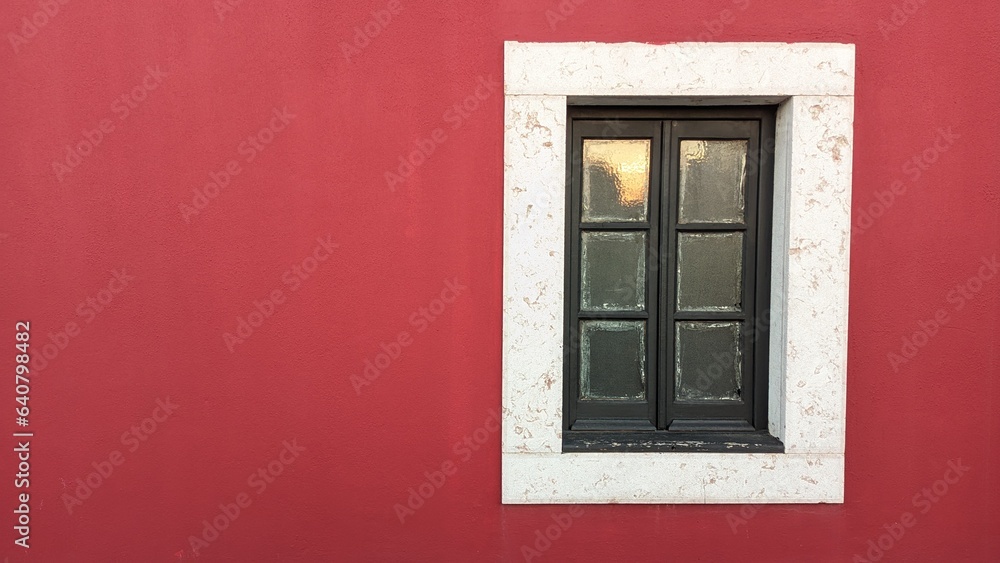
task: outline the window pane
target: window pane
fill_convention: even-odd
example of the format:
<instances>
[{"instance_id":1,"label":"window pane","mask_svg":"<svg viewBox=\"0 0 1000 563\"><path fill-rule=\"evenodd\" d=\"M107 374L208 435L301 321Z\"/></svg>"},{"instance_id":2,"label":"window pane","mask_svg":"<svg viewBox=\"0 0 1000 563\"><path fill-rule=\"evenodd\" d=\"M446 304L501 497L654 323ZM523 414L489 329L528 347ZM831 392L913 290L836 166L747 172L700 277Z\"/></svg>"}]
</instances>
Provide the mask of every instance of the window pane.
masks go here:
<instances>
[{"instance_id":1,"label":"window pane","mask_svg":"<svg viewBox=\"0 0 1000 563\"><path fill-rule=\"evenodd\" d=\"M676 323L676 375L675 398L679 401L726 400L739 400L742 379L741 326L740 322L701 322L681 321Z\"/></svg>"},{"instance_id":2,"label":"window pane","mask_svg":"<svg viewBox=\"0 0 1000 563\"><path fill-rule=\"evenodd\" d=\"M744 199L747 140L682 140L680 144L679 199L679 223L709 222L740 223L744 221Z\"/></svg>"},{"instance_id":3,"label":"window pane","mask_svg":"<svg viewBox=\"0 0 1000 563\"><path fill-rule=\"evenodd\" d=\"M726 311L737 312L741 310L743 243L743 232L710 233L702 232L693 233L681 232L678 236L677 277L677 310L682 311Z\"/></svg>"},{"instance_id":4,"label":"window pane","mask_svg":"<svg viewBox=\"0 0 1000 563\"><path fill-rule=\"evenodd\" d=\"M646 350L645 321L581 321L580 351L581 355L580 374L580 398L584 400L644 400L646 396Z\"/></svg>"},{"instance_id":5,"label":"window pane","mask_svg":"<svg viewBox=\"0 0 1000 563\"><path fill-rule=\"evenodd\" d=\"M645 273L646 232L583 232L581 248L581 310L618 310L639 311L644 309L646 285Z\"/></svg>"},{"instance_id":6,"label":"window pane","mask_svg":"<svg viewBox=\"0 0 1000 563\"><path fill-rule=\"evenodd\" d=\"M647 221L648 212L650 157L651 139L627 140L609 140L587 139L583 141L582 222Z\"/></svg>"}]
</instances>

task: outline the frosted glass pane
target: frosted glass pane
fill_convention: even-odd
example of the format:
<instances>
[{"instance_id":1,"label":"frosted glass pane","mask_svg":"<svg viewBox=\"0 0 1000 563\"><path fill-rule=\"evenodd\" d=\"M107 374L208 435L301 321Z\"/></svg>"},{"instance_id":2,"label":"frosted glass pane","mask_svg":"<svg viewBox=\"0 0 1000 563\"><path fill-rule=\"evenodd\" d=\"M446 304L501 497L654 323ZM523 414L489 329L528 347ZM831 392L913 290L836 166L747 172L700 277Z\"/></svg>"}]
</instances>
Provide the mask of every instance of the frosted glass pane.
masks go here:
<instances>
[{"instance_id":1,"label":"frosted glass pane","mask_svg":"<svg viewBox=\"0 0 1000 563\"><path fill-rule=\"evenodd\" d=\"M679 401L739 400L742 379L741 326L739 322L703 322L681 321L676 323L675 399Z\"/></svg>"},{"instance_id":2,"label":"frosted glass pane","mask_svg":"<svg viewBox=\"0 0 1000 563\"><path fill-rule=\"evenodd\" d=\"M741 310L743 245L744 234L740 232L712 233L700 232L695 233L681 232L678 236L677 280L677 310L682 311L724 311L737 312Z\"/></svg>"},{"instance_id":3,"label":"frosted glass pane","mask_svg":"<svg viewBox=\"0 0 1000 563\"><path fill-rule=\"evenodd\" d=\"M581 321L580 351L581 355L580 378L580 399L585 400L644 400L646 396L646 369L645 365L646 351L645 321L600 321Z\"/></svg>"},{"instance_id":4,"label":"frosted glass pane","mask_svg":"<svg viewBox=\"0 0 1000 563\"><path fill-rule=\"evenodd\" d=\"M742 223L744 219L744 202L747 140L682 140L680 144L679 197L679 223L707 222Z\"/></svg>"},{"instance_id":5,"label":"frosted glass pane","mask_svg":"<svg viewBox=\"0 0 1000 563\"><path fill-rule=\"evenodd\" d=\"M583 141L582 221L587 222L646 221L648 214L650 158L651 141L647 139L629 140L609 140L587 139Z\"/></svg>"},{"instance_id":6,"label":"frosted glass pane","mask_svg":"<svg viewBox=\"0 0 1000 563\"><path fill-rule=\"evenodd\" d=\"M617 310L638 311L644 309L646 285L646 273L646 232L583 232L581 248L581 310Z\"/></svg>"}]
</instances>

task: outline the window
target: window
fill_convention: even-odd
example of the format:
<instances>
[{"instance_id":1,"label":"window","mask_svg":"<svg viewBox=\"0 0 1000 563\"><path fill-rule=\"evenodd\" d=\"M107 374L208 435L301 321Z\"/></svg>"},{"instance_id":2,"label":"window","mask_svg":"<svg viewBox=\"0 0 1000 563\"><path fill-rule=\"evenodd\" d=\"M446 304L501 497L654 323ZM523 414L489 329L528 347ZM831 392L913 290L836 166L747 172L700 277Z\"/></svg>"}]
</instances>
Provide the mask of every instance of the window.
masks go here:
<instances>
[{"instance_id":1,"label":"window","mask_svg":"<svg viewBox=\"0 0 1000 563\"><path fill-rule=\"evenodd\" d=\"M781 443L767 432L767 315L769 295L772 160L775 108L633 108L569 107L569 169L566 292L565 422L562 451L782 451Z\"/></svg>"},{"instance_id":2,"label":"window","mask_svg":"<svg viewBox=\"0 0 1000 563\"><path fill-rule=\"evenodd\" d=\"M504 43L504 153L502 501L508 503L843 503L844 489L851 188L855 58L853 45L822 43L530 43ZM566 344L568 269L572 254L566 243L574 217L567 196L575 121L588 118L609 124L607 115L585 114L627 107L645 114L617 116L620 122L660 122L637 138L649 139L650 181L663 183L677 164L655 157L672 138L666 122L759 121L762 144L771 119L740 114L708 117L697 112L758 111L764 106L775 108L766 358L754 356L755 386L766 372L766 406L754 386L754 408L766 407L766 431L784 446L777 452L758 446L717 450L665 443L646 448L617 448L612 440L573 449L573 432L566 429L566 371L575 354ZM657 227L645 233L647 248L657 237L679 236L664 219L663 199L670 200L669 187L650 191L647 210L660 210ZM610 279L611 291L587 296L591 307L614 303L623 317L638 314L635 297L614 291L618 280ZM657 271L642 273L660 285L671 270L661 266L663 241L655 242ZM667 290L657 284L657 328L667 321L663 307L673 282L667 279ZM640 339L638 354L670 354L660 329L656 349ZM698 431L671 431L667 425L644 434L694 436ZM603 126L597 133L628 140L630 136ZM632 398L651 391L640 384L624 391ZM641 203L621 212L618 218L633 219ZM591 416L608 427L618 416ZM653 108L677 107L678 114L657 114ZM755 308L763 307L756 273ZM620 173L639 174L629 159ZM608 392L599 382L588 391L593 395ZM613 201L599 201L595 213L604 212ZM615 250L608 260L624 261L624 254ZM762 429L728 433L759 436ZM618 238L636 237L634 227ZM757 197L767 197L762 179ZM629 149L643 155L641 143ZM756 264L765 259L758 248ZM629 336L612 332L611 339Z\"/></svg>"}]
</instances>

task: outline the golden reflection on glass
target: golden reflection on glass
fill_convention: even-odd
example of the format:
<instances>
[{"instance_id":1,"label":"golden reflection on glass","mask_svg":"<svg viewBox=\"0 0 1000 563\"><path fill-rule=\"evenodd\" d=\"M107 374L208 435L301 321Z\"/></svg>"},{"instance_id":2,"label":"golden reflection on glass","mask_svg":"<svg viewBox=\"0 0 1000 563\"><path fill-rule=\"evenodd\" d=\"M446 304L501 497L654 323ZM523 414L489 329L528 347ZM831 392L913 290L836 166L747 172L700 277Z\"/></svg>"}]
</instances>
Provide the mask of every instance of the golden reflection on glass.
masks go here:
<instances>
[{"instance_id":1,"label":"golden reflection on glass","mask_svg":"<svg viewBox=\"0 0 1000 563\"><path fill-rule=\"evenodd\" d=\"M618 139L614 140L586 139L583 143L583 157L582 222L647 221L648 212L651 139Z\"/></svg>"}]
</instances>

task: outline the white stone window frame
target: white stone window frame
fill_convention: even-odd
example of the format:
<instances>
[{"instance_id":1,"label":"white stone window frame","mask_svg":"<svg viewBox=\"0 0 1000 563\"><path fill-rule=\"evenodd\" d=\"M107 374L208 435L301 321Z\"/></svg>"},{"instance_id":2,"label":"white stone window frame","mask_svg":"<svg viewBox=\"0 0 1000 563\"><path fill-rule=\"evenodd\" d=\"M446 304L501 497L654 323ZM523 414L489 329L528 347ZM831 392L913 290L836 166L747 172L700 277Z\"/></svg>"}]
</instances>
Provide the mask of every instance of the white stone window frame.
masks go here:
<instances>
[{"instance_id":1,"label":"white stone window frame","mask_svg":"<svg viewBox=\"0 0 1000 563\"><path fill-rule=\"evenodd\" d=\"M843 503L847 340L855 50L852 44L808 43L680 43L661 45L634 43L505 43L504 71L505 103L504 194L502 503L510 504L567 503ZM775 154L768 424L770 433L784 442L785 453L608 452L562 453L566 204L567 103L611 103L681 105L743 105L778 104Z\"/></svg>"}]
</instances>

